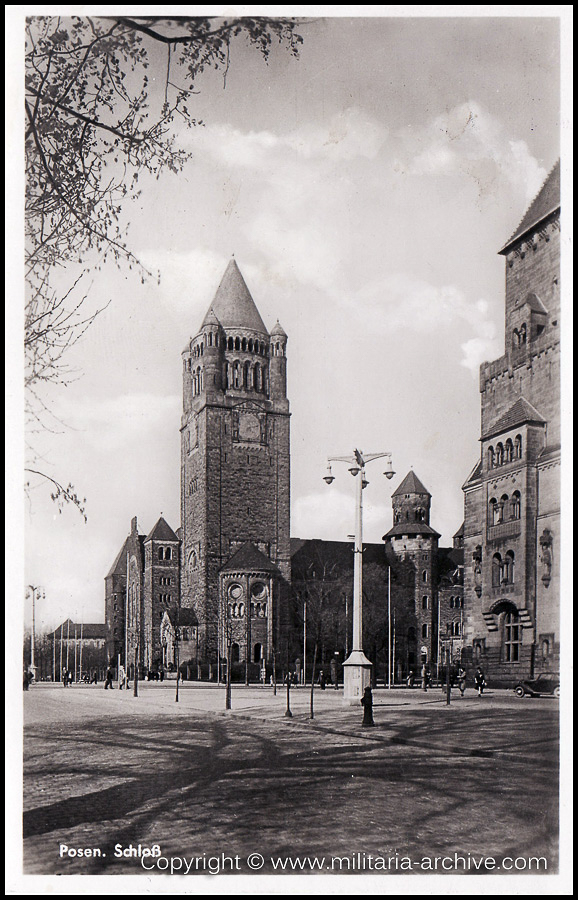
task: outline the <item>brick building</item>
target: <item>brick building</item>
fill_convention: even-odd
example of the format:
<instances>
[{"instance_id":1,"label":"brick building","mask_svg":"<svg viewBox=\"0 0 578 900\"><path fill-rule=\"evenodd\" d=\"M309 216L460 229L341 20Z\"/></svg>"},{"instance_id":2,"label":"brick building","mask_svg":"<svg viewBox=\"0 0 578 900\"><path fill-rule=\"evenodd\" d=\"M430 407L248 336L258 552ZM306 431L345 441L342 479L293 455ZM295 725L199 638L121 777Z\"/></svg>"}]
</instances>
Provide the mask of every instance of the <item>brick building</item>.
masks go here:
<instances>
[{"instance_id":1,"label":"brick building","mask_svg":"<svg viewBox=\"0 0 578 900\"><path fill-rule=\"evenodd\" d=\"M500 251L505 259L505 353L498 359L480 367L481 419L480 457L464 485L465 627L468 654L474 663L481 663L493 683L506 683L538 671L555 670L559 667L560 486L560 169L557 163L512 236Z\"/></svg>"}]
</instances>

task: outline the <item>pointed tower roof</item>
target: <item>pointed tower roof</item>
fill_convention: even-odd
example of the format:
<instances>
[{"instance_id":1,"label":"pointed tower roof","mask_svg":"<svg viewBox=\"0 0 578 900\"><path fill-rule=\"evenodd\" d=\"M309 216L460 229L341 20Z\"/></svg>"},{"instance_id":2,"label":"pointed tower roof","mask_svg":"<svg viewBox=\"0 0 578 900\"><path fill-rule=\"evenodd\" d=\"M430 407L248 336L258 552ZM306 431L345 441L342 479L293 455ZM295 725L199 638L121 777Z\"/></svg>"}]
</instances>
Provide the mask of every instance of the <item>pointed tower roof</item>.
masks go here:
<instances>
[{"instance_id":1,"label":"pointed tower roof","mask_svg":"<svg viewBox=\"0 0 578 900\"><path fill-rule=\"evenodd\" d=\"M208 325L221 326L220 322L214 311L213 306L211 306L206 315L203 321L201 328L202 328Z\"/></svg>"},{"instance_id":2,"label":"pointed tower roof","mask_svg":"<svg viewBox=\"0 0 578 900\"><path fill-rule=\"evenodd\" d=\"M546 424L546 420L524 397L520 397L515 403L486 430L482 436L481 440L496 436L517 426L523 424L537 424L541 425Z\"/></svg>"},{"instance_id":3,"label":"pointed tower roof","mask_svg":"<svg viewBox=\"0 0 578 900\"><path fill-rule=\"evenodd\" d=\"M229 263L218 288L213 301L205 319L212 313L224 328L236 327L249 329L268 336L269 332L265 326L238 267L236 260L232 258Z\"/></svg>"},{"instance_id":4,"label":"pointed tower roof","mask_svg":"<svg viewBox=\"0 0 578 900\"><path fill-rule=\"evenodd\" d=\"M179 540L177 536L162 516L161 516L149 534L145 539L145 543L146 543L152 540L159 541L177 541Z\"/></svg>"},{"instance_id":5,"label":"pointed tower roof","mask_svg":"<svg viewBox=\"0 0 578 900\"><path fill-rule=\"evenodd\" d=\"M115 575L126 575L127 569L126 554L127 556L129 539L127 536L113 564L106 577L109 577Z\"/></svg>"},{"instance_id":6,"label":"pointed tower roof","mask_svg":"<svg viewBox=\"0 0 578 900\"><path fill-rule=\"evenodd\" d=\"M506 254L512 245L520 239L540 222L560 207L560 160L558 160L547 177L542 187L528 208L518 227L512 236L498 253Z\"/></svg>"},{"instance_id":7,"label":"pointed tower roof","mask_svg":"<svg viewBox=\"0 0 578 900\"><path fill-rule=\"evenodd\" d=\"M287 339L287 335L283 328L280 324L278 318L277 321L270 333L272 337L273 336L278 335Z\"/></svg>"},{"instance_id":8,"label":"pointed tower roof","mask_svg":"<svg viewBox=\"0 0 578 900\"><path fill-rule=\"evenodd\" d=\"M427 489L416 475L412 469L410 471L398 487L392 494L392 497L397 495L410 493L425 494L431 497L431 495Z\"/></svg>"},{"instance_id":9,"label":"pointed tower roof","mask_svg":"<svg viewBox=\"0 0 578 900\"><path fill-rule=\"evenodd\" d=\"M279 572L278 567L251 542L246 542L240 547L221 569L221 571L231 571L238 572L247 570L259 572Z\"/></svg>"}]
</instances>

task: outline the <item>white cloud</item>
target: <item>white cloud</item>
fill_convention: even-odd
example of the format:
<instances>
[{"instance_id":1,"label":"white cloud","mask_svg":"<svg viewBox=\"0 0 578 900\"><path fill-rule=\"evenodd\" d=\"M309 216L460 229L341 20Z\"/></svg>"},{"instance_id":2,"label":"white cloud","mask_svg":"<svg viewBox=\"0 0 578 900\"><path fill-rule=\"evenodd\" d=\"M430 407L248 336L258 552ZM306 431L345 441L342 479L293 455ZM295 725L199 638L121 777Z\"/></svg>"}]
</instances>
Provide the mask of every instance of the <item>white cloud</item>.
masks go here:
<instances>
[{"instance_id":1,"label":"white cloud","mask_svg":"<svg viewBox=\"0 0 578 900\"><path fill-rule=\"evenodd\" d=\"M537 193L547 174L532 155L525 141L510 141L503 125L477 102L470 101L453 108L436 118L419 134L414 134L406 142L406 149L410 156L409 170L412 174L433 176L446 175L465 175L475 181L480 198L494 193L506 182L528 203Z\"/></svg>"}]
</instances>

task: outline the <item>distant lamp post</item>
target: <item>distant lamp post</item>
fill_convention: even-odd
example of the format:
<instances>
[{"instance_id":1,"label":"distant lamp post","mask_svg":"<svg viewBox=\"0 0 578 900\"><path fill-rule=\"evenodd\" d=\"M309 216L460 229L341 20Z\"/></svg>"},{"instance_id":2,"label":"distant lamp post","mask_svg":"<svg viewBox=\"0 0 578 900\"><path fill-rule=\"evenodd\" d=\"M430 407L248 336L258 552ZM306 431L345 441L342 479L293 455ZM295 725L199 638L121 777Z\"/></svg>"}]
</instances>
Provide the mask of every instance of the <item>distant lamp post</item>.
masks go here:
<instances>
[{"instance_id":1,"label":"distant lamp post","mask_svg":"<svg viewBox=\"0 0 578 900\"><path fill-rule=\"evenodd\" d=\"M327 472L323 480L330 486L334 480L331 467L331 462L343 462L347 464L350 474L354 477L361 473L361 478L357 480L354 564L353 625L352 652L343 664L344 670L344 702L351 705L359 703L366 687L371 683L371 663L364 654L362 646L362 556L363 548L362 515L363 508L362 491L369 483L365 476L365 468L368 463L376 459L384 457L388 460L384 474L389 480L394 476L390 452L384 452L365 454L356 449L352 456L329 457Z\"/></svg>"},{"instance_id":2,"label":"distant lamp post","mask_svg":"<svg viewBox=\"0 0 578 900\"><path fill-rule=\"evenodd\" d=\"M35 652L35 606L37 594L39 598L45 599L45 593L41 591L40 587L32 585L28 585L28 587L32 601L32 626L31 637L30 660L30 664L29 669L35 681L36 677Z\"/></svg>"},{"instance_id":3,"label":"distant lamp post","mask_svg":"<svg viewBox=\"0 0 578 900\"><path fill-rule=\"evenodd\" d=\"M181 635L180 634L179 615L179 611L177 608L176 614L177 618L174 631L174 649L176 664L176 687L175 702L179 702L179 644Z\"/></svg>"}]
</instances>

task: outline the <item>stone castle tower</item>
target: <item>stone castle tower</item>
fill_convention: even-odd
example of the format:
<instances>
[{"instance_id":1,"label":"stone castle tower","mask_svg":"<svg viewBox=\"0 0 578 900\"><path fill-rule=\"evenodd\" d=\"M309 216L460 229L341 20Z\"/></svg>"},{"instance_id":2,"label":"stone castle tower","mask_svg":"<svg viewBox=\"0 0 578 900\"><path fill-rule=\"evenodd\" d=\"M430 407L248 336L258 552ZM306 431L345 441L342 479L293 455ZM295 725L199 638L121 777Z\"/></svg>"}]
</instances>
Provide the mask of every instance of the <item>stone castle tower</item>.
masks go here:
<instances>
[{"instance_id":1,"label":"stone castle tower","mask_svg":"<svg viewBox=\"0 0 578 900\"><path fill-rule=\"evenodd\" d=\"M285 615L287 589L290 577L290 480L289 407L286 384L286 356L287 336L278 322L270 333L264 324L237 265L232 258L197 334L188 342L183 353L183 411L181 423L181 532L182 550L181 605L195 610L199 625L199 658L210 661L224 657L224 623L232 630L232 661L270 659Z\"/></svg>"},{"instance_id":2,"label":"stone castle tower","mask_svg":"<svg viewBox=\"0 0 578 900\"><path fill-rule=\"evenodd\" d=\"M555 166L511 238L500 251L506 262L505 321L505 353L498 359L480 367L481 418L481 457L464 485L465 503L464 541L465 574L466 642L474 662L482 664L495 681L508 681L559 666L560 482L560 164Z\"/></svg>"},{"instance_id":3,"label":"stone castle tower","mask_svg":"<svg viewBox=\"0 0 578 900\"><path fill-rule=\"evenodd\" d=\"M408 660L411 668L422 662L430 663L437 658L437 604L436 561L440 534L430 526L431 495L412 469L392 494L393 517L394 525L384 536L386 555L395 557L397 561L410 563L414 571L413 583L410 587L415 605L415 634L412 630L408 638Z\"/></svg>"}]
</instances>

